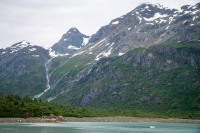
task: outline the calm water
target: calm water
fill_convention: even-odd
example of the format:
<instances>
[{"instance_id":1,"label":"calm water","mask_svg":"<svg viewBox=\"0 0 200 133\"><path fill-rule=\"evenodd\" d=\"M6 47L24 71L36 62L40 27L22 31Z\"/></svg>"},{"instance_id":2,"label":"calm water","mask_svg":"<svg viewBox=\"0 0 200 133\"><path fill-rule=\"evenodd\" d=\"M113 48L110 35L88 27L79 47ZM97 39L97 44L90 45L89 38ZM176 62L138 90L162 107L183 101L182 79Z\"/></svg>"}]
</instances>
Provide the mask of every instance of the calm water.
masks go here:
<instances>
[{"instance_id":1,"label":"calm water","mask_svg":"<svg viewBox=\"0 0 200 133\"><path fill-rule=\"evenodd\" d=\"M71 122L67 123L41 123L21 124L0 124L0 133L200 133L200 125L194 124L185 124L165 123L106 123L86 122L82 123L76 122Z\"/></svg>"}]
</instances>

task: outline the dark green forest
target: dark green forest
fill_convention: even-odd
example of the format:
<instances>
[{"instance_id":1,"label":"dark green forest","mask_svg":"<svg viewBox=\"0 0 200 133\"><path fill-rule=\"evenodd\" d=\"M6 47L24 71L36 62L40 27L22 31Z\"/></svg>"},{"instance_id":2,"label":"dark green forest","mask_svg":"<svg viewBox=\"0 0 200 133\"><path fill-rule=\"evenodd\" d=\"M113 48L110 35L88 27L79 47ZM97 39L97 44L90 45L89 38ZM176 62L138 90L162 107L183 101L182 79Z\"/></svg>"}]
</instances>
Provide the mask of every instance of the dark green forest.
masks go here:
<instances>
[{"instance_id":1,"label":"dark green forest","mask_svg":"<svg viewBox=\"0 0 200 133\"><path fill-rule=\"evenodd\" d=\"M144 112L136 110L131 110L111 109L99 109L79 107L73 107L69 105L61 105L54 103L49 103L40 99L35 99L33 100L27 96L7 95L0 94L0 117L3 118L14 118L21 117L19 118L35 117L39 117L52 114L59 116L61 115L65 117L80 117L78 118L85 117L111 117L120 116L139 117L160 118L168 118L172 117L181 118L185 118L196 119L200 118L198 114L195 114L191 115L191 113L187 114L188 113L176 113L176 111L156 112Z\"/></svg>"}]
</instances>

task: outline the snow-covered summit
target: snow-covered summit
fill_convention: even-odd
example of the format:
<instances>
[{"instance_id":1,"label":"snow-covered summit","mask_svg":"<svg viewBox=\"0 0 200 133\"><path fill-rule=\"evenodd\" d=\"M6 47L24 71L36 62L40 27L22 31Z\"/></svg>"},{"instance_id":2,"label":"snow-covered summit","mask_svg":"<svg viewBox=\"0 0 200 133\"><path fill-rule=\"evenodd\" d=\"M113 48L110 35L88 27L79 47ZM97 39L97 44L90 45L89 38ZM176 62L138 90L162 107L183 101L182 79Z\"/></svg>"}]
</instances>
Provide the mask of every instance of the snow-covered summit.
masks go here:
<instances>
[{"instance_id":1,"label":"snow-covered summit","mask_svg":"<svg viewBox=\"0 0 200 133\"><path fill-rule=\"evenodd\" d=\"M22 41L12 45L11 48L22 48L30 46L30 42L29 42L25 40Z\"/></svg>"},{"instance_id":2,"label":"snow-covered summit","mask_svg":"<svg viewBox=\"0 0 200 133\"><path fill-rule=\"evenodd\" d=\"M81 33L76 27L73 27L69 29L62 37L58 42L51 47L52 50L56 52L54 53L61 54L73 54L88 42L89 36L87 36Z\"/></svg>"},{"instance_id":3,"label":"snow-covered summit","mask_svg":"<svg viewBox=\"0 0 200 133\"><path fill-rule=\"evenodd\" d=\"M10 53L13 53L27 47L30 47L31 46L30 42L29 42L25 40L19 42L15 44L14 44L10 47L11 51Z\"/></svg>"},{"instance_id":4,"label":"snow-covered summit","mask_svg":"<svg viewBox=\"0 0 200 133\"><path fill-rule=\"evenodd\" d=\"M105 55L101 53L107 53L107 51L111 51L109 55L110 56L123 55L120 53L125 53L135 48L142 47L149 47L153 45L159 44L167 40L177 41L197 40L198 38L200 19L200 13L199 9L200 7L200 3L193 6L183 6L181 10L170 8L164 6L159 4L143 3L131 11L124 15L114 19L110 21L110 23L102 27L94 34L91 37L88 44L88 49L92 49L92 51L87 51L87 47L86 49L87 53L91 53L97 55L97 57L101 57L98 55ZM198 34L195 35L190 31L194 31ZM111 47L107 47L113 44L115 44ZM186 35L190 34L190 36Z\"/></svg>"}]
</instances>

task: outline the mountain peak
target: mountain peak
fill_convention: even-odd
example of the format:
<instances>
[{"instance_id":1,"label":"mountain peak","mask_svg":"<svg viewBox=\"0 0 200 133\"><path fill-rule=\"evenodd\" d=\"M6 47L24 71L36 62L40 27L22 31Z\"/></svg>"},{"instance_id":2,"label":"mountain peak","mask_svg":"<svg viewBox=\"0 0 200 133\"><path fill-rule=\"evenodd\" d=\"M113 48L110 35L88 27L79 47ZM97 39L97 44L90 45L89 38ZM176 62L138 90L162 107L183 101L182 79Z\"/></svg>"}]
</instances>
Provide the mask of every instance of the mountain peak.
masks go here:
<instances>
[{"instance_id":1,"label":"mountain peak","mask_svg":"<svg viewBox=\"0 0 200 133\"><path fill-rule=\"evenodd\" d=\"M168 7L164 7L164 6L158 3L155 4L147 2L148 3L143 3L136 7L136 9L141 8L145 8L146 9L154 7L154 8L165 9L170 9Z\"/></svg>"},{"instance_id":2,"label":"mountain peak","mask_svg":"<svg viewBox=\"0 0 200 133\"><path fill-rule=\"evenodd\" d=\"M79 30L75 27L70 28L68 31L73 32L79 32Z\"/></svg>"},{"instance_id":3,"label":"mountain peak","mask_svg":"<svg viewBox=\"0 0 200 133\"><path fill-rule=\"evenodd\" d=\"M30 46L30 42L29 42L25 40L21 41L17 43L12 45L11 47L14 48L23 48L29 46Z\"/></svg>"},{"instance_id":4,"label":"mountain peak","mask_svg":"<svg viewBox=\"0 0 200 133\"><path fill-rule=\"evenodd\" d=\"M89 36L83 34L75 27L70 28L65 34L64 33L61 39L55 44L52 46L52 50L59 54L72 54L82 47L84 45L87 43L85 40L88 40Z\"/></svg>"},{"instance_id":5,"label":"mountain peak","mask_svg":"<svg viewBox=\"0 0 200 133\"><path fill-rule=\"evenodd\" d=\"M157 13L162 14L171 15L176 11L178 10L174 9L171 9L167 7L163 7L165 6L158 4L144 3L135 8L132 12L136 12L140 14L144 17L148 18L152 17Z\"/></svg>"}]
</instances>

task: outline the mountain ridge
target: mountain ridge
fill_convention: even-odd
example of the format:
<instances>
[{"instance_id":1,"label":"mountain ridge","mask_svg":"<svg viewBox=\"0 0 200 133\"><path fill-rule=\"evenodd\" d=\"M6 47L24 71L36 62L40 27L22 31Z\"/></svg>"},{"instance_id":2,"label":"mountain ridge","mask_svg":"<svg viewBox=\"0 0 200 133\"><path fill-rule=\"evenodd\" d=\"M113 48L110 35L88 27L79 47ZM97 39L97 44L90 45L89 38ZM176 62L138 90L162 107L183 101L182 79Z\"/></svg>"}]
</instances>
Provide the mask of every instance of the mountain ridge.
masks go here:
<instances>
[{"instance_id":1,"label":"mountain ridge","mask_svg":"<svg viewBox=\"0 0 200 133\"><path fill-rule=\"evenodd\" d=\"M122 16L112 20L107 25L103 26L94 34L90 37L83 34L75 27L69 29L58 42L48 49L37 46L33 46L25 40L5 49L0 49L0 68L1 72L0 77L0 92L7 93L15 93L21 95L29 95L32 97L44 99L50 102L67 103L77 106L108 108L137 109L143 111L162 111L166 110L171 111L185 111L191 113L198 113L199 105L198 107L199 81L200 57L199 53L200 43L200 2L192 6L183 6L181 11L173 9L166 8L160 5L154 5L148 3L140 5L133 10ZM192 105L183 101L188 98ZM89 39L88 43L84 43L84 38ZM11 79L7 78L14 75ZM16 85L24 85L19 87Z\"/></svg>"},{"instance_id":2,"label":"mountain ridge","mask_svg":"<svg viewBox=\"0 0 200 133\"><path fill-rule=\"evenodd\" d=\"M67 32L68 33L63 34L63 35L59 41L51 47L52 50L59 54L72 54L74 53L84 45L87 43L87 38L88 40L89 36L87 36L81 33L76 27L74 27L70 28Z\"/></svg>"}]
</instances>

